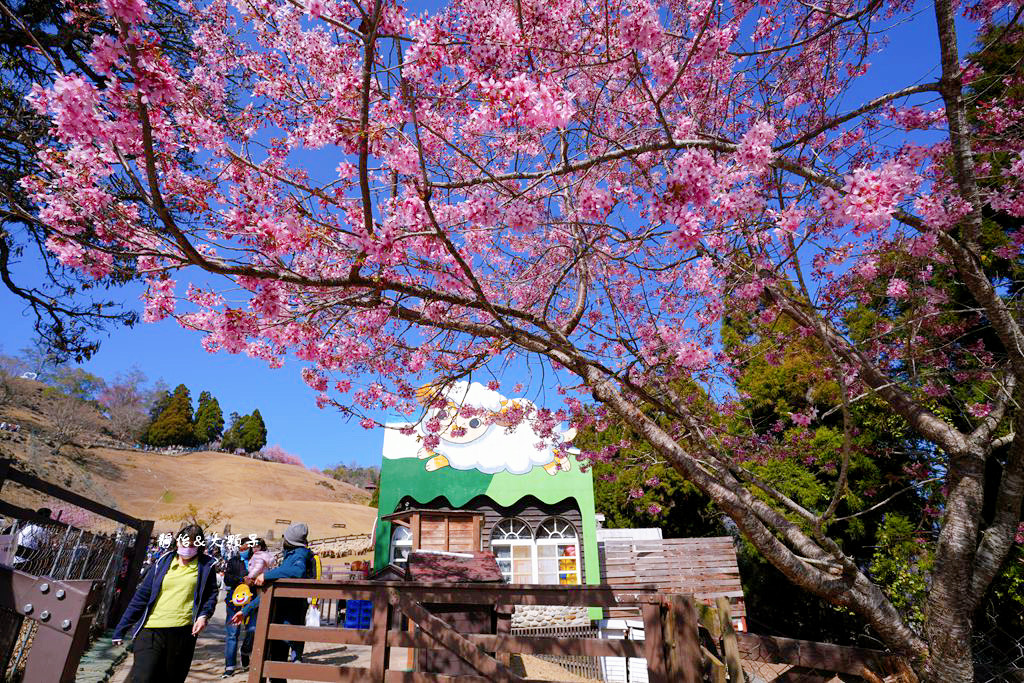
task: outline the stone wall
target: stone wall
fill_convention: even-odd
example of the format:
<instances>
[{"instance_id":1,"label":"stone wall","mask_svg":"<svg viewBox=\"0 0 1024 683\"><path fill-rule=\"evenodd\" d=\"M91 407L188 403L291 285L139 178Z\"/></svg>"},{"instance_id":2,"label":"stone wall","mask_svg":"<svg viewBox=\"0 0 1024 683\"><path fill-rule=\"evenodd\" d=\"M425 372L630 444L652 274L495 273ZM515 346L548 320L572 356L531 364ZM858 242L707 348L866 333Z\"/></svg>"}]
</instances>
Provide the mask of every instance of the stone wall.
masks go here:
<instances>
[{"instance_id":1,"label":"stone wall","mask_svg":"<svg viewBox=\"0 0 1024 683\"><path fill-rule=\"evenodd\" d=\"M517 606L512 616L512 629L529 628L550 628L580 626L590 626L588 607L539 606Z\"/></svg>"}]
</instances>

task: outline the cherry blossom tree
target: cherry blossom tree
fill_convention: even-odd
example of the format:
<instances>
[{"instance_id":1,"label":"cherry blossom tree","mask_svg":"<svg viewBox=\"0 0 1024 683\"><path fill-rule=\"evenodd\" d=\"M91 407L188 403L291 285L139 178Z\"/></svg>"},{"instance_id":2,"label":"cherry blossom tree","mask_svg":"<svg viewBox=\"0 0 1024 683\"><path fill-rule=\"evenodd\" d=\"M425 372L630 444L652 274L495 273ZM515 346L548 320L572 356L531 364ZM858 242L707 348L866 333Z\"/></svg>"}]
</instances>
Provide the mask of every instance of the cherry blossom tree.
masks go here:
<instances>
[{"instance_id":1,"label":"cherry blossom tree","mask_svg":"<svg viewBox=\"0 0 1024 683\"><path fill-rule=\"evenodd\" d=\"M972 84L982 69L959 53L956 17L962 11L987 37L977 54L1020 37L1018 2L934 3L939 54L921 56L939 77L853 102L887 33L914 11L907 2L747 0L458 0L434 14L414 15L394 0L184 0L195 23L196 67L182 72L166 56L144 0L100 0L120 32L94 38L89 63L102 86L71 70L31 94L32 105L52 118L55 145L40 154L41 172L22 181L52 235L47 245L64 264L100 278L128 255L147 284L144 319L177 318L184 326L206 331L205 348L252 355L276 366L290 353L309 364L303 375L320 403L358 414L369 428L375 409L412 415L437 404L444 390L416 394L426 382L444 385L527 355L554 371L565 404L519 416L552 440L563 419L583 428L612 414L712 500L767 559L795 584L859 615L888 647L907 656L926 681L972 681L971 616L1014 544L1024 492L1024 442L1019 437L1024 345L1015 287L1024 201L1020 102L1008 94L972 110ZM829 533L847 493L854 405L865 397L882 401L919 436L945 486L923 628L913 626ZM847 441L829 503L810 510L743 466L748 459L797 445L730 431L743 345L724 350L717 337L726 307L758 322L757 349L813 338L824 354L818 381L832 384ZM995 465L991 514L983 515L986 470ZM1009 94L1020 87L1019 68L1000 79ZM812 430L816 413L793 414L794 424Z\"/></svg>"}]
</instances>

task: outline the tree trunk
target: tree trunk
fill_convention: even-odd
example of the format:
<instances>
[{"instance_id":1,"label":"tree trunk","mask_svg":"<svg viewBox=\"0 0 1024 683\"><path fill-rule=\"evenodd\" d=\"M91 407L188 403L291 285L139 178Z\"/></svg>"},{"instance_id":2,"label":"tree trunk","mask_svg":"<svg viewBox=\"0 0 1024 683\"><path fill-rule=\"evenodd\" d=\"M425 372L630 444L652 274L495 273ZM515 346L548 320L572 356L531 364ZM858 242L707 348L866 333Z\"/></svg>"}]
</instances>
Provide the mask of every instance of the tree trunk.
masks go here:
<instances>
[{"instance_id":1,"label":"tree trunk","mask_svg":"<svg viewBox=\"0 0 1024 683\"><path fill-rule=\"evenodd\" d=\"M975 606L971 597L974 557L976 552L983 494L984 456L978 452L951 457L947 481L947 505L936 551L935 562L927 604L926 634L929 648L929 655L924 668L924 679L930 683L972 683L974 679L971 639L973 629L972 617Z\"/></svg>"}]
</instances>

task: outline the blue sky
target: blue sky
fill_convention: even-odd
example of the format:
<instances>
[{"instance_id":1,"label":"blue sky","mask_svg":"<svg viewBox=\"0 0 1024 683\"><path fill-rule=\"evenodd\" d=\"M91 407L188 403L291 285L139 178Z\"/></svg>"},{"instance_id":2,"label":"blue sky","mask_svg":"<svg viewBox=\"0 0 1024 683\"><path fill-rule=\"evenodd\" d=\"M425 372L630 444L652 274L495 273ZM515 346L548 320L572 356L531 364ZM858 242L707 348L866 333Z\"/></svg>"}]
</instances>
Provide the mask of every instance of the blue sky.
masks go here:
<instances>
[{"instance_id":1,"label":"blue sky","mask_svg":"<svg viewBox=\"0 0 1024 683\"><path fill-rule=\"evenodd\" d=\"M270 369L264 362L242 355L206 352L200 344L202 333L182 329L173 319L151 324L140 323L131 329L113 329L103 336L100 351L82 367L108 379L137 365L151 380L160 378L173 387L182 382L191 390L194 403L200 391L209 390L217 397L226 416L232 411L247 413L258 407L268 428L268 443L275 443L300 456L307 465L321 468L354 460L364 465L379 464L382 435L380 430L366 431L355 422L347 422L334 410L316 408L314 394L299 376L300 363L291 363L280 369ZM3 354L13 354L31 342L33 334L31 318L23 315L23 305L5 289L0 288L0 318L5 322L1 341ZM128 304L141 311L137 287L123 293Z\"/></svg>"},{"instance_id":2,"label":"blue sky","mask_svg":"<svg viewBox=\"0 0 1024 683\"><path fill-rule=\"evenodd\" d=\"M282 369L269 369L264 362L240 355L206 353L200 345L201 333L185 330L169 319L156 324L141 323L132 329L112 329L103 336L100 352L83 367L108 379L136 365L152 380L162 379L172 387L183 382L196 398L201 390L209 390L218 398L224 412L248 413L259 407L268 428L268 440L300 456L307 465L321 467L354 461L364 465L379 464L383 431L362 429L355 421L347 421L333 409L317 409L313 393L299 376L300 362L287 363ZM898 28L884 54L875 58L868 76L850 97L848 104L896 88L937 77L938 52L932 10L929 4L920 4L916 18ZM0 319L5 323L0 338L0 353L13 354L33 340L32 321L19 300L0 286ZM138 285L109 294L122 297L129 306L141 311ZM961 47L968 50L974 33L966 22L960 26ZM530 398L537 401L544 396L539 374L534 372ZM525 379L530 370L519 366L503 385ZM416 12L439 3L413 2ZM30 272L39 265L28 261L18 268Z\"/></svg>"}]
</instances>

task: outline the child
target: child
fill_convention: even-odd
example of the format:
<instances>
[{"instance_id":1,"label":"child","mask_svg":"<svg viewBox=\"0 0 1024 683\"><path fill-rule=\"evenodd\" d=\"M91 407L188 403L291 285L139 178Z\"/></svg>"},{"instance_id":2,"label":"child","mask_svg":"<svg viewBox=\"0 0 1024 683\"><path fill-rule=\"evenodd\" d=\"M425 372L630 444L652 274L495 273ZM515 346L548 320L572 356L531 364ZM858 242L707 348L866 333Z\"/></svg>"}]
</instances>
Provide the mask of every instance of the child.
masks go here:
<instances>
[{"instance_id":1,"label":"child","mask_svg":"<svg viewBox=\"0 0 1024 683\"><path fill-rule=\"evenodd\" d=\"M268 551L265 541L261 538L257 538L253 543L254 547L253 555L248 561L248 571L246 577L248 579L254 579L262 573L272 568L274 563L275 558L274 554Z\"/></svg>"}]
</instances>

